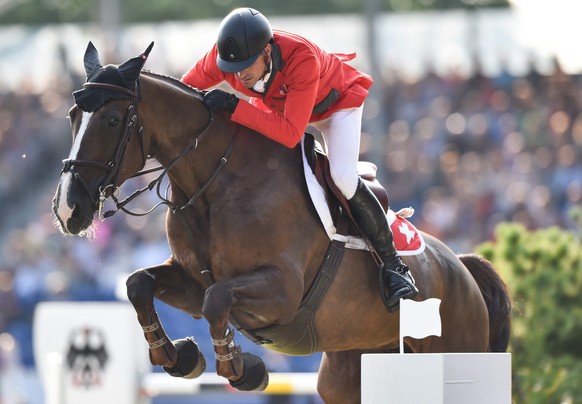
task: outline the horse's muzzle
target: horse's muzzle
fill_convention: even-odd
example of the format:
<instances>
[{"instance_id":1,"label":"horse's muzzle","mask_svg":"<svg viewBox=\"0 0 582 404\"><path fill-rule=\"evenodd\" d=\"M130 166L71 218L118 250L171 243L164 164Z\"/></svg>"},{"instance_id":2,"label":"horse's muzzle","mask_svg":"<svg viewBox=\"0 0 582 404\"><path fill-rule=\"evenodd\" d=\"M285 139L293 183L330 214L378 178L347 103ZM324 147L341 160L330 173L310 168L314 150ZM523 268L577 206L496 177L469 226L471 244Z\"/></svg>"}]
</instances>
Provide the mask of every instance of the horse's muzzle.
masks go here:
<instances>
[{"instance_id":1,"label":"horse's muzzle","mask_svg":"<svg viewBox=\"0 0 582 404\"><path fill-rule=\"evenodd\" d=\"M63 192L60 184L53 199L52 206L53 212L61 231L65 234L76 235L81 234L93 224L94 208L92 204L85 195L81 195L77 198L73 197L70 188L68 192Z\"/></svg>"}]
</instances>

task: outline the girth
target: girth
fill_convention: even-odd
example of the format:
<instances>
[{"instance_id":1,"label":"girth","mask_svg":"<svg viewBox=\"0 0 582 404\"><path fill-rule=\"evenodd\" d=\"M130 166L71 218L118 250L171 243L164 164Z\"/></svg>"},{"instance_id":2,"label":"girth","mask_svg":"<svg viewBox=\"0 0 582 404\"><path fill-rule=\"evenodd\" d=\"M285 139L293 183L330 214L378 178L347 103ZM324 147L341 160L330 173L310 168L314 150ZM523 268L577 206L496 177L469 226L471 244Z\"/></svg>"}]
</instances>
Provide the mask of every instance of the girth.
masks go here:
<instances>
[{"instance_id":1,"label":"girth","mask_svg":"<svg viewBox=\"0 0 582 404\"><path fill-rule=\"evenodd\" d=\"M256 344L267 345L269 349L291 355L309 355L317 351L318 341L314 322L315 314L336 273L343 256L345 243L337 240L332 240L329 245L323 261L315 279L302 301L294 318L291 323L283 325L277 324L262 328L248 331L237 327L239 332Z\"/></svg>"}]
</instances>

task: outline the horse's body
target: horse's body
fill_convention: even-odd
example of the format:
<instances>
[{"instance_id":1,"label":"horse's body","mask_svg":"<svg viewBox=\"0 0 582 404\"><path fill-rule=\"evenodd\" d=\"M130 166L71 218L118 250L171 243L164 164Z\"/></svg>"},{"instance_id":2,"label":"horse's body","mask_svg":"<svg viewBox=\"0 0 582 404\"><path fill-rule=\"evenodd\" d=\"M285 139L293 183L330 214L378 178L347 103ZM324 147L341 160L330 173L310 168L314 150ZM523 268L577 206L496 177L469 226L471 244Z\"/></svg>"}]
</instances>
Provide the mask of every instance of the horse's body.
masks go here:
<instances>
[{"instance_id":1,"label":"horse's body","mask_svg":"<svg viewBox=\"0 0 582 404\"><path fill-rule=\"evenodd\" d=\"M168 210L166 227L171 253L166 263L135 271L127 280L128 294L149 343L151 364L164 366L170 373L194 377L204 369L201 355L194 347L194 363L185 371L187 359L179 344L168 341L154 308L154 297L199 319L203 317L208 321L217 356L217 372L240 389L263 389L266 382L263 374L254 375L257 358L239 352L232 342L233 333L229 331L230 316L245 330L259 329L275 324L287 324L293 320L303 297L316 277L330 241L320 222L306 189L300 149L288 149L220 115L212 116L202 103L200 94L175 80L139 71L135 73L135 81L139 80L139 96L110 100L90 114L73 106L70 115L75 140L69 160L66 164L54 199L54 210L64 233L78 234L89 226L97 209L99 194L110 195L103 179L112 177L103 169L85 162L96 161L107 164L119 147L118 140L126 129L123 124L129 106L133 101L143 135L133 126L118 170L112 181L117 186L138 172L145 163L144 155L155 157L168 170L173 208ZM368 251L346 249L333 280L315 314L316 351L324 352L319 373L318 389L324 400L335 403L360 401L360 354L367 352L390 352L398 347L399 315L386 312L378 290L377 264ZM442 336L420 339L405 338L406 345L412 352L477 352L506 349L509 335L508 297L503 283L488 263L474 256L458 257L439 240L425 234L426 249L422 254L404 257L421 291L416 299L441 298ZM210 285L201 270L211 269L214 284ZM285 345L273 340L272 348L285 352ZM479 285L470 273L479 272ZM469 261L470 272L462 261ZM194 148L186 155L189 144ZM183 152L184 158L174 161Z\"/></svg>"}]
</instances>

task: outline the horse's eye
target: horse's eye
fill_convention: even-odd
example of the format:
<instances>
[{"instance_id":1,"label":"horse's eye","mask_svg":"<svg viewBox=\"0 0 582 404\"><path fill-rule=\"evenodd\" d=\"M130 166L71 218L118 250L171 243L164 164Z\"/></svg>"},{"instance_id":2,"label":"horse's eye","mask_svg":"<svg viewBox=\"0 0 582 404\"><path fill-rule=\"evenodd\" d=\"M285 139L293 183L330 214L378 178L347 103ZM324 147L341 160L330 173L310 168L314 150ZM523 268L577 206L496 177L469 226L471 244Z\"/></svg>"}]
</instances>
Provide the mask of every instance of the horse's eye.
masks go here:
<instances>
[{"instance_id":1,"label":"horse's eye","mask_svg":"<svg viewBox=\"0 0 582 404\"><path fill-rule=\"evenodd\" d=\"M112 117L109 119L108 126L113 127L117 126L119 124L120 120L118 117Z\"/></svg>"}]
</instances>

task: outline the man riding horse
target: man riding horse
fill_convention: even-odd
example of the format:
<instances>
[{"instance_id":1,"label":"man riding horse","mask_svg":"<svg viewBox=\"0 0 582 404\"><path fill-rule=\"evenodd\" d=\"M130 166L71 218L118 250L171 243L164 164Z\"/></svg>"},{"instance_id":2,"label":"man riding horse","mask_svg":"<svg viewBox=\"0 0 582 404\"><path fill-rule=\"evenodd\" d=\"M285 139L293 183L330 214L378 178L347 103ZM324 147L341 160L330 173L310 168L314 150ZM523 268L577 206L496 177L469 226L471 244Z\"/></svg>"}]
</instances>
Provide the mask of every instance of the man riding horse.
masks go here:
<instances>
[{"instance_id":1,"label":"man riding horse","mask_svg":"<svg viewBox=\"0 0 582 404\"><path fill-rule=\"evenodd\" d=\"M418 290L406 264L402 261L395 248L391 231L381 204L357 174L363 104L373 80L370 76L357 70L346 63L354 58L355 54L329 54L310 41L296 34L272 29L266 17L253 8L238 8L227 15L220 24L217 42L182 78L182 82L197 88L206 89L226 81L236 90L250 98L248 102L220 89L213 89L205 94L204 102L210 109L225 111L231 114L231 120L248 127L289 148L294 148L300 141L308 124L312 124L321 131L326 143L332 179L347 200L352 215L382 261L380 272L380 288L382 297L389 311L398 310L400 298L411 298L417 294Z\"/></svg>"}]
</instances>

